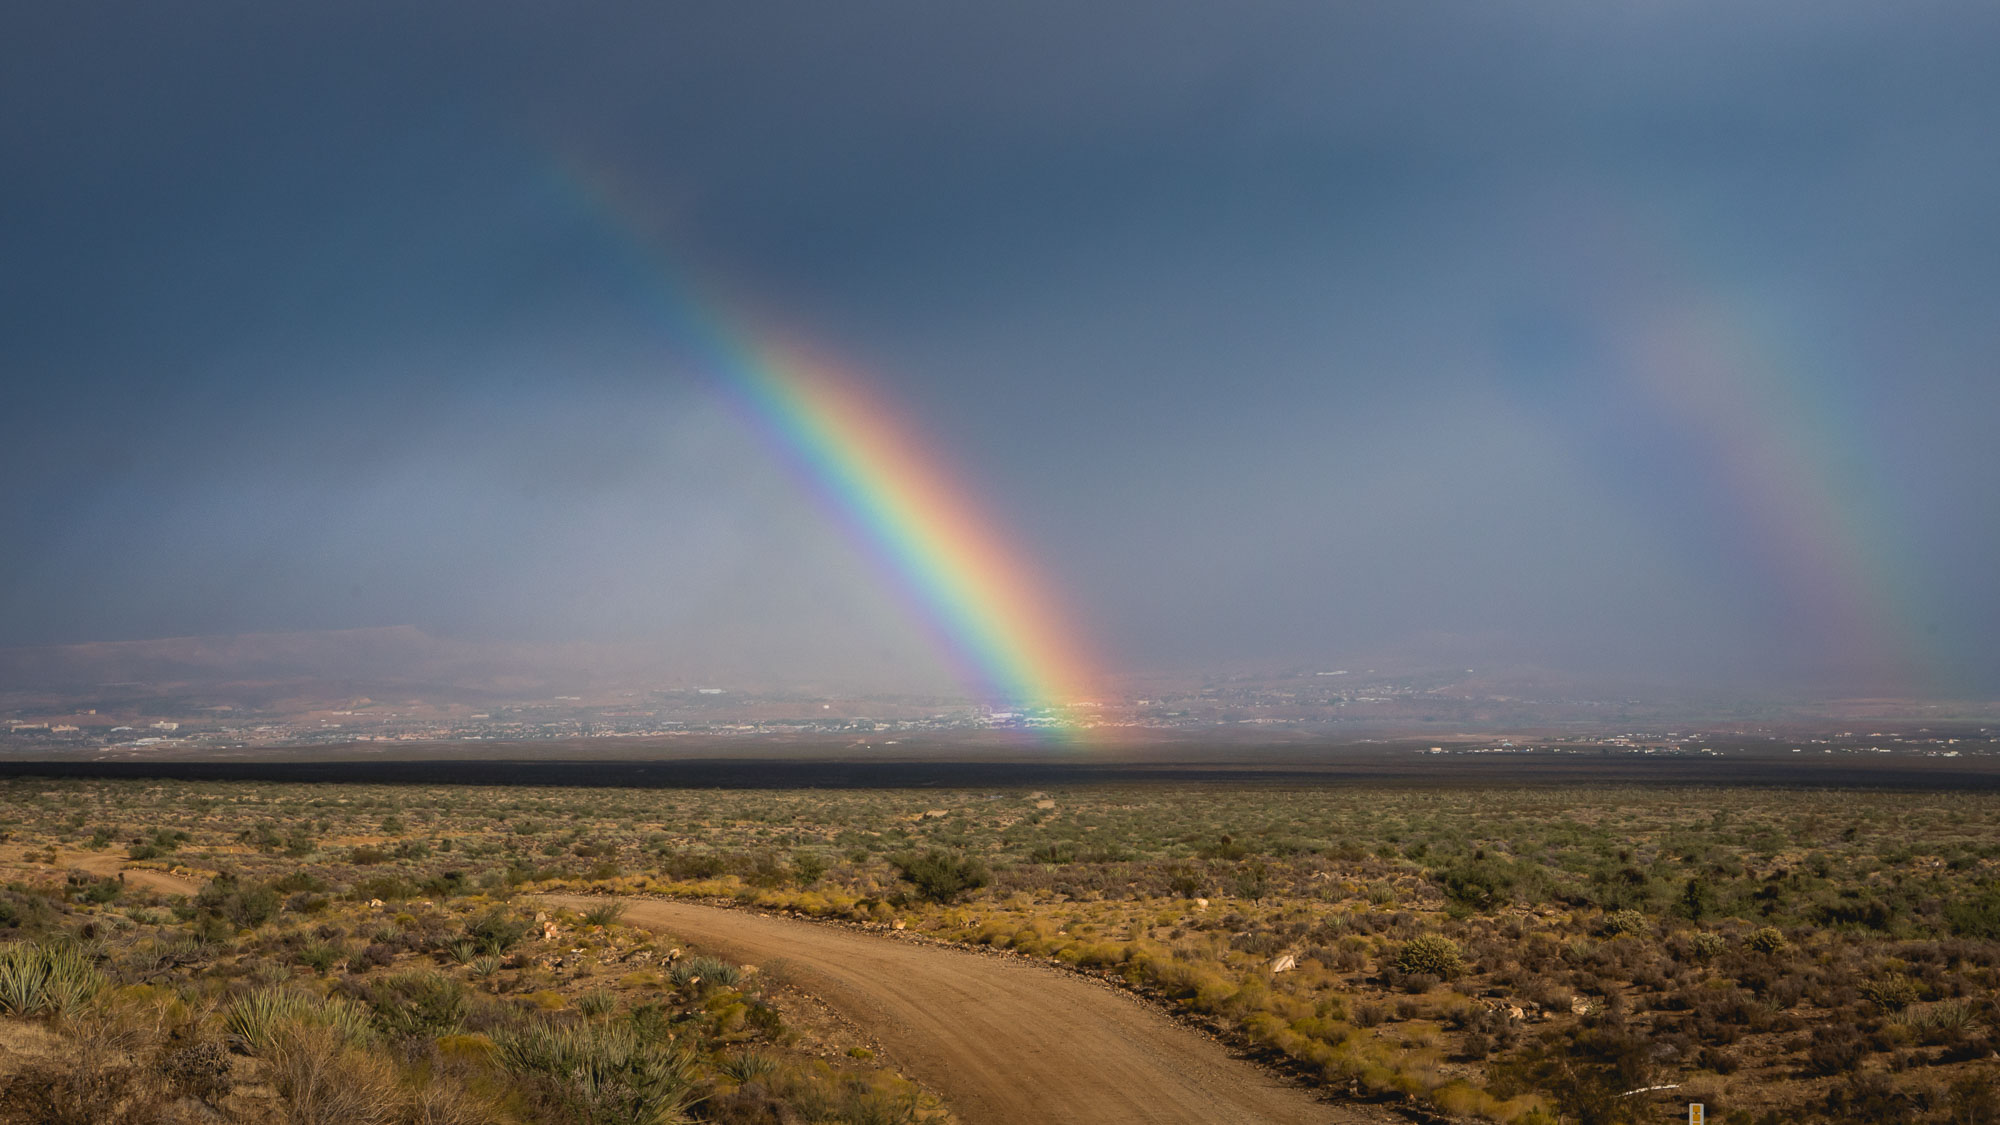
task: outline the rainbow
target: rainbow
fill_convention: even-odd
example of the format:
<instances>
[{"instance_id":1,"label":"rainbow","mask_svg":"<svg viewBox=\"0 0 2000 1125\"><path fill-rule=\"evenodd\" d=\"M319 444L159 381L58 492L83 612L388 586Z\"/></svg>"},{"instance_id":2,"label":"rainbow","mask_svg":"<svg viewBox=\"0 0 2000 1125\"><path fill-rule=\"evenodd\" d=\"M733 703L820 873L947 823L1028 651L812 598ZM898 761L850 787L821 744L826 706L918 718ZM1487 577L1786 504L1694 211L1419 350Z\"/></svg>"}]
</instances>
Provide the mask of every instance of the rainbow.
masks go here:
<instances>
[{"instance_id":1,"label":"rainbow","mask_svg":"<svg viewBox=\"0 0 2000 1125\"><path fill-rule=\"evenodd\" d=\"M1862 463L1874 442L1830 375L1838 359L1819 354L1753 286L1735 283L1728 253L1702 234L1703 224L1661 205L1647 206L1636 196L1569 199L1561 236L1548 244L1594 284L1593 299L1608 347L1597 358L1613 390L1612 409L1638 412L1680 444L1689 463L1706 470L1711 505L1732 524L1739 560L1761 570L1768 591L1802 624L1799 642L1856 685L1900 693L1951 690L1955 675L1932 634L1941 615L1910 576L1921 573L1901 545L1910 537L1868 482L1875 475ZM1686 568L1698 572L1710 561L1687 557Z\"/></svg>"},{"instance_id":2,"label":"rainbow","mask_svg":"<svg viewBox=\"0 0 2000 1125\"><path fill-rule=\"evenodd\" d=\"M602 226L618 235L626 264L670 334L749 428L758 433L910 607L967 689L989 708L1062 739L1080 732L1078 704L1086 702L1098 678L1067 616L1031 567L937 456L922 446L915 427L853 372L771 330L751 331L718 300L704 299L647 242L602 184L587 181L573 165L563 168L567 196L582 202Z\"/></svg>"}]
</instances>

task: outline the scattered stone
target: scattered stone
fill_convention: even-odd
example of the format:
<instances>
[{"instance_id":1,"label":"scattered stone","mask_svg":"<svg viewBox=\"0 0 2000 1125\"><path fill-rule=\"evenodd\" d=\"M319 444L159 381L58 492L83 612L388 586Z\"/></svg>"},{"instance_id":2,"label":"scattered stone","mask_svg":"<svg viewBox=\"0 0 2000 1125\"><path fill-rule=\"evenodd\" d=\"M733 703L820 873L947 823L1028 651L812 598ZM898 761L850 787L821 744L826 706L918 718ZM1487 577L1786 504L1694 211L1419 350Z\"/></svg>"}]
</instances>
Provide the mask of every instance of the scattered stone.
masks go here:
<instances>
[{"instance_id":1,"label":"scattered stone","mask_svg":"<svg viewBox=\"0 0 2000 1125\"><path fill-rule=\"evenodd\" d=\"M1275 974L1293 970L1297 968L1297 959L1295 955L1288 953L1280 956L1273 961L1270 967L1270 971Z\"/></svg>"}]
</instances>

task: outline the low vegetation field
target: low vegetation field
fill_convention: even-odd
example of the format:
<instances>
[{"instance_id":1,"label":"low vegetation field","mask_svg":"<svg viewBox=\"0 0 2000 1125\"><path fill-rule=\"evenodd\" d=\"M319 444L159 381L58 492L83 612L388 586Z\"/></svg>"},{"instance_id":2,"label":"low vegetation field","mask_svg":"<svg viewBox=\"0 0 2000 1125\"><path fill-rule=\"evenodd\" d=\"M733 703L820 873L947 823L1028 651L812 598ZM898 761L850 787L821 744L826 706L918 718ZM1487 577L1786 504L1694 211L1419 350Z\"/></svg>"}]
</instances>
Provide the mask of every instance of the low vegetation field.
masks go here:
<instances>
[{"instance_id":1,"label":"low vegetation field","mask_svg":"<svg viewBox=\"0 0 2000 1125\"><path fill-rule=\"evenodd\" d=\"M2000 794L1724 788L1446 788L1137 784L1038 790L651 790L16 779L0 782L0 996L7 1105L19 1120L572 1121L921 1121L948 1112L769 973L691 954L620 923L615 905L586 916L536 908L534 892L672 896L724 901L990 947L1100 975L1228 1036L1310 1084L1434 1120L1660 1122L1699 1100L1717 1121L2000 1121Z\"/></svg>"}]
</instances>

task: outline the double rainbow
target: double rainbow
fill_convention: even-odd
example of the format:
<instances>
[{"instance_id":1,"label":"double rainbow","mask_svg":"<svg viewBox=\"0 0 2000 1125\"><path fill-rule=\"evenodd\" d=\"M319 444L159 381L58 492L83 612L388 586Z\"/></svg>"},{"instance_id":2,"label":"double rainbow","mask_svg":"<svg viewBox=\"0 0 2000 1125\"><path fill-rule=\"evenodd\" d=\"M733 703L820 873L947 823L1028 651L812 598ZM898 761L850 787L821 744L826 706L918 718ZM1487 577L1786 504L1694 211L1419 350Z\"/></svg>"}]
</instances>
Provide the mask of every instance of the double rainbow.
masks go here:
<instances>
[{"instance_id":1,"label":"double rainbow","mask_svg":"<svg viewBox=\"0 0 2000 1125\"><path fill-rule=\"evenodd\" d=\"M1068 620L1018 549L1001 534L947 467L916 438L917 429L853 373L769 331L748 331L726 313L722 302L701 299L645 241L605 191L582 180L572 167L563 178L573 196L618 237L627 264L678 347L844 529L913 611L966 688L986 706L1058 733L1075 730L1076 705L1088 697L1097 679Z\"/></svg>"}]
</instances>

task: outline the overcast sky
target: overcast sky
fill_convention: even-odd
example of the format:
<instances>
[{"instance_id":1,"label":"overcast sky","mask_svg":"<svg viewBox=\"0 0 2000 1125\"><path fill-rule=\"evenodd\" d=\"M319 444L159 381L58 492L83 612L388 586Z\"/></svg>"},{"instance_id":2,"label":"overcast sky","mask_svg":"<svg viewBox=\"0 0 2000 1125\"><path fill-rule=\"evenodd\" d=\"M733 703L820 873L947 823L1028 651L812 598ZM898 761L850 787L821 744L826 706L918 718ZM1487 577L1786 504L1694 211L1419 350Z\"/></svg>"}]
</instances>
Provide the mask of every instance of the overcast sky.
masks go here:
<instances>
[{"instance_id":1,"label":"overcast sky","mask_svg":"<svg viewBox=\"0 0 2000 1125\"><path fill-rule=\"evenodd\" d=\"M10 15L0 58L0 644L412 623L456 638L633 640L783 673L864 652L887 684L934 680L939 666L896 593L691 364L631 263L656 262L848 360L942 452L1114 671L1407 658L1533 664L1667 685L1728 683L1763 691L2000 692L2000 8L1988 3L1069 3L31 4ZM617 218L588 202L578 182L617 199Z\"/></svg>"}]
</instances>

